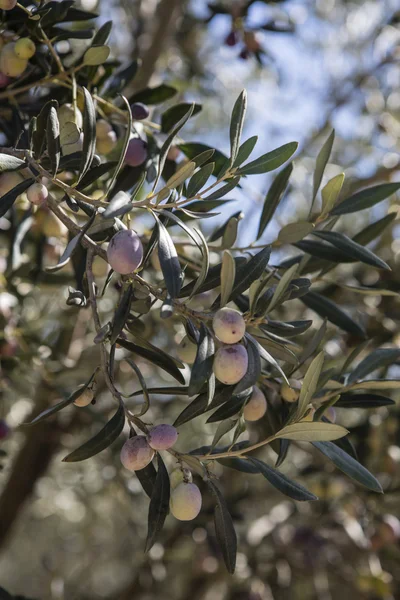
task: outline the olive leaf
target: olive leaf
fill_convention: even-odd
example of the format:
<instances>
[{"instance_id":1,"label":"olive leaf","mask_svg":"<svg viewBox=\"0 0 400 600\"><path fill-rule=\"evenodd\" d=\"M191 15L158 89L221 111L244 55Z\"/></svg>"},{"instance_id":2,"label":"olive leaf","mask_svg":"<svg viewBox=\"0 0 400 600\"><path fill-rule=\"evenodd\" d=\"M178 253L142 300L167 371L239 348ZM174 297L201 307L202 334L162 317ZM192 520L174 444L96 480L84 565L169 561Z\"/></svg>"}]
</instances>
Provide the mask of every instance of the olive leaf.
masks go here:
<instances>
[{"instance_id":1,"label":"olive leaf","mask_svg":"<svg viewBox=\"0 0 400 600\"><path fill-rule=\"evenodd\" d=\"M83 125L83 136L82 157L80 163L79 174L79 183L90 168L95 151L96 141L96 114L95 109L91 95L87 89L83 87L84 102Z\"/></svg>"},{"instance_id":2,"label":"olive leaf","mask_svg":"<svg viewBox=\"0 0 400 600\"><path fill-rule=\"evenodd\" d=\"M230 157L232 164L237 157L244 121L247 105L247 94L245 89L240 94L236 101L232 112L230 126L230 144L231 148Z\"/></svg>"},{"instance_id":3,"label":"olive leaf","mask_svg":"<svg viewBox=\"0 0 400 600\"><path fill-rule=\"evenodd\" d=\"M209 379L212 373L213 365L213 358L215 350L215 346L213 337L205 325L201 322L200 333L196 356L192 368L188 391L188 396L193 396L201 391L202 387Z\"/></svg>"},{"instance_id":4,"label":"olive leaf","mask_svg":"<svg viewBox=\"0 0 400 600\"><path fill-rule=\"evenodd\" d=\"M302 422L294 423L286 426L275 434L275 439L283 438L291 440L312 442L317 441L329 441L338 439L348 434L348 432L344 427L334 424L319 422L312 422L304 421Z\"/></svg>"},{"instance_id":5,"label":"olive leaf","mask_svg":"<svg viewBox=\"0 0 400 600\"><path fill-rule=\"evenodd\" d=\"M207 483L215 499L216 503L214 509L214 522L217 540L221 548L225 564L229 573L234 574L236 564L237 542L236 534L231 516L229 513L225 499L217 486L208 478Z\"/></svg>"},{"instance_id":6,"label":"olive leaf","mask_svg":"<svg viewBox=\"0 0 400 600\"><path fill-rule=\"evenodd\" d=\"M285 495L297 501L313 501L318 500L318 498L301 485L291 480L284 474L266 464L260 460L255 458L249 458L248 460L265 478L268 482Z\"/></svg>"},{"instance_id":7,"label":"olive leaf","mask_svg":"<svg viewBox=\"0 0 400 600\"><path fill-rule=\"evenodd\" d=\"M324 359L324 352L322 351L315 357L308 368L303 380L302 387L301 387L296 415L296 419L299 420L305 413L310 402L318 388L318 382L321 375Z\"/></svg>"},{"instance_id":8,"label":"olive leaf","mask_svg":"<svg viewBox=\"0 0 400 600\"><path fill-rule=\"evenodd\" d=\"M28 189L34 182L34 178L28 178L18 184L7 193L0 197L0 217L3 217L10 209L13 205L18 196Z\"/></svg>"},{"instance_id":9,"label":"olive leaf","mask_svg":"<svg viewBox=\"0 0 400 600\"><path fill-rule=\"evenodd\" d=\"M297 142L291 142L263 155L257 159L239 168L237 173L241 175L260 174L268 172L278 168L290 158L294 153L297 150L298 144Z\"/></svg>"},{"instance_id":10,"label":"olive leaf","mask_svg":"<svg viewBox=\"0 0 400 600\"><path fill-rule=\"evenodd\" d=\"M221 308L226 305L231 294L235 278L236 268L236 264L232 256L229 251L225 250L223 255L221 269L221 295L220 304Z\"/></svg>"},{"instance_id":11,"label":"olive leaf","mask_svg":"<svg viewBox=\"0 0 400 600\"><path fill-rule=\"evenodd\" d=\"M155 542L158 534L162 529L166 518L169 512L170 490L170 481L167 469L159 453L157 456L157 462L158 468L153 490L149 506L148 521L148 530L145 548L145 552L147 552L151 549Z\"/></svg>"},{"instance_id":12,"label":"olive leaf","mask_svg":"<svg viewBox=\"0 0 400 600\"><path fill-rule=\"evenodd\" d=\"M107 448L118 438L122 431L125 423L125 409L123 404L121 401L115 414L99 433L87 442L75 450L64 458L62 462L75 462L85 460L97 454Z\"/></svg>"},{"instance_id":13,"label":"olive leaf","mask_svg":"<svg viewBox=\"0 0 400 600\"><path fill-rule=\"evenodd\" d=\"M340 203L331 211L331 215L335 216L357 212L364 209L369 208L382 201L396 192L400 189L400 183L395 183L381 184L361 191L354 194Z\"/></svg>"},{"instance_id":14,"label":"olive leaf","mask_svg":"<svg viewBox=\"0 0 400 600\"><path fill-rule=\"evenodd\" d=\"M46 130L47 150L49 157L51 165L52 174L56 175L59 166L61 153L60 146L60 128L57 113L55 107L51 106L48 114L47 121Z\"/></svg>"},{"instance_id":15,"label":"olive leaf","mask_svg":"<svg viewBox=\"0 0 400 600\"><path fill-rule=\"evenodd\" d=\"M182 273L176 249L171 237L162 222L156 217L158 229L158 255L162 272L164 277L166 287L171 298L173 299L179 296L182 283Z\"/></svg>"},{"instance_id":16,"label":"olive leaf","mask_svg":"<svg viewBox=\"0 0 400 600\"><path fill-rule=\"evenodd\" d=\"M312 212L313 205L319 188L322 180L325 169L330 157L334 141L335 135L335 130L333 130L329 136L322 147L317 157L316 161L316 165L313 176L313 190L312 203L310 213Z\"/></svg>"},{"instance_id":17,"label":"olive leaf","mask_svg":"<svg viewBox=\"0 0 400 600\"><path fill-rule=\"evenodd\" d=\"M265 198L257 235L257 240L261 237L267 226L271 220L279 203L281 200L287 188L290 177L293 170L293 164L289 163L274 179L269 189Z\"/></svg>"}]
</instances>

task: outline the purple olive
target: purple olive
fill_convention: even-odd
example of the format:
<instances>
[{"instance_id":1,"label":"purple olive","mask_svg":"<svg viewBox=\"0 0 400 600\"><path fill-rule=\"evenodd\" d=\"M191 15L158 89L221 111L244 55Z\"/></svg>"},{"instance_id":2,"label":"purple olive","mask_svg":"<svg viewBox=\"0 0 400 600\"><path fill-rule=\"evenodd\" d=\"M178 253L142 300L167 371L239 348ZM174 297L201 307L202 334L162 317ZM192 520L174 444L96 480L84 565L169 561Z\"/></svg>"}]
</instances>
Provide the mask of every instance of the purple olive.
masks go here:
<instances>
[{"instance_id":1,"label":"purple olive","mask_svg":"<svg viewBox=\"0 0 400 600\"><path fill-rule=\"evenodd\" d=\"M120 230L112 238L107 249L107 256L109 264L117 273L124 274L133 273L141 263L143 258L143 249L141 241L138 235L132 230Z\"/></svg>"},{"instance_id":2,"label":"purple olive","mask_svg":"<svg viewBox=\"0 0 400 600\"><path fill-rule=\"evenodd\" d=\"M167 424L161 424L152 428L147 436L148 445L155 450L166 450L172 447L176 442L178 437L178 433L175 427L171 425Z\"/></svg>"},{"instance_id":3,"label":"purple olive","mask_svg":"<svg viewBox=\"0 0 400 600\"><path fill-rule=\"evenodd\" d=\"M130 140L125 157L125 163L132 167L136 167L142 165L146 161L147 157L147 144L142 139L138 138L134 138Z\"/></svg>"},{"instance_id":4,"label":"purple olive","mask_svg":"<svg viewBox=\"0 0 400 600\"><path fill-rule=\"evenodd\" d=\"M237 31L233 30L227 35L227 36L225 39L225 45L231 47L235 46L238 42L239 41L239 37Z\"/></svg>"},{"instance_id":5,"label":"purple olive","mask_svg":"<svg viewBox=\"0 0 400 600\"><path fill-rule=\"evenodd\" d=\"M132 118L135 120L142 120L147 119L150 113L148 107L144 104L139 102L131 105Z\"/></svg>"},{"instance_id":6,"label":"purple olive","mask_svg":"<svg viewBox=\"0 0 400 600\"><path fill-rule=\"evenodd\" d=\"M8 435L10 431L9 427L6 422L2 419L0 421L0 440L1 440L5 439Z\"/></svg>"}]
</instances>

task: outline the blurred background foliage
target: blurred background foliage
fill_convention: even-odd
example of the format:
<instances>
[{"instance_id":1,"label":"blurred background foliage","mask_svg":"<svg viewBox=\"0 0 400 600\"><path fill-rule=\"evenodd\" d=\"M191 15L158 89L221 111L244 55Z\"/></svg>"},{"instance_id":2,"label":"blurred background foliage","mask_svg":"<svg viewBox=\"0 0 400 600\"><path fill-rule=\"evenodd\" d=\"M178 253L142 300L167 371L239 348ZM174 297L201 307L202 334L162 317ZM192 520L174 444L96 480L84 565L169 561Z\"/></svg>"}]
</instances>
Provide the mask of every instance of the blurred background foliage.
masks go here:
<instances>
[{"instance_id":1,"label":"blurred background foliage","mask_svg":"<svg viewBox=\"0 0 400 600\"><path fill-rule=\"evenodd\" d=\"M113 408L109 396L99 391L96 408L82 411L67 409L56 419L26 430L19 425L88 377L99 360L92 346L89 312L65 305L66 287L72 273L65 272L42 278L35 284L23 278L11 289L1 280L0 317L4 331L1 346L1 402L2 434L0 488L0 584L12 594L45 600L170 600L348 600L390 600L400 597L400 511L400 434L398 406L371 410L337 409L338 422L350 429L359 460L378 476L386 492L382 497L357 487L308 445L293 444L283 471L295 475L320 497L319 503L293 503L266 484L265 480L225 469L221 479L240 539L237 572L232 579L225 570L209 524L212 507L207 505L194 524L167 520L162 539L147 555L143 554L148 505L137 479L119 468L119 442L89 461L75 464L60 463L61 458L96 431ZM242 87L248 88L249 104L244 138L258 134L260 153L295 139L300 142L290 189L261 242L273 240L280 226L309 213L315 155L334 126L336 142L325 176L326 180L345 170L348 191L399 179L400 95L400 13L397 0L316 0L204 2L200 0L81 0L81 7L99 12L99 23L113 19L111 43L114 58L122 63L139 56L143 63L131 93L149 84L170 83L179 89L180 100L200 102L204 110L185 129L185 140L198 140L225 151L229 148L228 129L231 107ZM400 345L398 297L360 296L333 285L330 296L343 307L358 305L359 316L376 346L386 343ZM272 179L267 175L258 175L233 193L234 201L222 209L223 214L204 225L207 233L239 209L247 215L239 226L238 244L245 245L254 240L266 191ZM400 223L398 217L373 246L384 261L393 254L391 273L367 270L359 263L352 283L400 290ZM168 320L159 325L157 310L146 316L144 336L176 356L176 346L185 331ZM329 325L325 349L330 365L339 365L359 341ZM213 433L202 417L180 429L181 448L209 443ZM398 208L388 200L344 222L350 235ZM154 397L151 418L171 423L186 404L182 398ZM312 317L315 321L310 336L321 323L296 300L280 308L282 320ZM168 375L144 361L139 366L150 382L173 384ZM126 392L134 391L136 384L122 362L118 378ZM63 251L55 240L48 241L44 258L50 262ZM118 291L101 300L101 311L112 313ZM393 365L388 376L399 379L400 365ZM135 228L144 232L146 223L135 223ZM208 307L211 301L207 295L199 299ZM5 268L4 252L0 253L0 264Z\"/></svg>"}]
</instances>

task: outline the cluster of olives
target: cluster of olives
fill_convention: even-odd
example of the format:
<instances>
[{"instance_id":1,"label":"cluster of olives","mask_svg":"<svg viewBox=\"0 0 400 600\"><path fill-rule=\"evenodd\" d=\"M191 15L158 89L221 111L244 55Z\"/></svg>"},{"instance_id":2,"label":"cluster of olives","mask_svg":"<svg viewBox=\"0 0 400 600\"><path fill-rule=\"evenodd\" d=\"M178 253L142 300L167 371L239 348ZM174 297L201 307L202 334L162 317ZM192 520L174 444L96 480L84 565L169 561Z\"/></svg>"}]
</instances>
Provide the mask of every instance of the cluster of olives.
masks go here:
<instances>
[{"instance_id":1,"label":"cluster of olives","mask_svg":"<svg viewBox=\"0 0 400 600\"><path fill-rule=\"evenodd\" d=\"M36 51L35 43L29 38L24 37L14 41L7 41L3 38L0 39L0 72L1 70L0 85L1 83L3 88L8 82L8 78L13 78L18 77L23 74L27 67L29 59L33 57ZM0 6L6 2L0 0Z\"/></svg>"},{"instance_id":2,"label":"cluster of olives","mask_svg":"<svg viewBox=\"0 0 400 600\"><path fill-rule=\"evenodd\" d=\"M148 466L154 458L156 452L172 448L178 437L178 433L175 427L167 424L161 424L151 428L147 435L139 435L129 438L122 447L120 456L123 466L132 472L141 470ZM176 469L171 473L170 480L172 490L170 504L171 512L177 519L185 521L194 519L199 514L202 502L200 490L192 481L191 473L186 469Z\"/></svg>"}]
</instances>

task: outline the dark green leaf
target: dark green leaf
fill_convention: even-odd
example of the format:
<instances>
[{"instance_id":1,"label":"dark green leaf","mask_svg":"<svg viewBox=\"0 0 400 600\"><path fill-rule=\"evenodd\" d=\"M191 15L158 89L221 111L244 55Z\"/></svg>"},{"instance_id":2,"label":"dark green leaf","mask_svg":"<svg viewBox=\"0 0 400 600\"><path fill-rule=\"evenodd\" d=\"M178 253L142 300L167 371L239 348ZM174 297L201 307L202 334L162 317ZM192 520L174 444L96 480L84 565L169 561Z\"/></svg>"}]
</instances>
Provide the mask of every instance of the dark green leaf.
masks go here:
<instances>
[{"instance_id":1,"label":"dark green leaf","mask_svg":"<svg viewBox=\"0 0 400 600\"><path fill-rule=\"evenodd\" d=\"M151 461L146 467L135 472L135 476L136 475L143 489L148 497L150 498L152 497L155 485L157 474L156 469Z\"/></svg>"},{"instance_id":2,"label":"dark green leaf","mask_svg":"<svg viewBox=\"0 0 400 600\"><path fill-rule=\"evenodd\" d=\"M207 483L216 501L214 512L214 522L217 540L221 548L225 564L229 573L234 574L236 563L237 541L236 535L232 520L227 507L225 499L219 489L211 480L207 480Z\"/></svg>"},{"instance_id":3,"label":"dark green leaf","mask_svg":"<svg viewBox=\"0 0 400 600\"><path fill-rule=\"evenodd\" d=\"M241 177L236 177L232 178L232 180L222 186L215 191L208 195L203 198L204 201L211 201L216 200L221 198L230 192L237 187Z\"/></svg>"},{"instance_id":4,"label":"dark green leaf","mask_svg":"<svg viewBox=\"0 0 400 600\"><path fill-rule=\"evenodd\" d=\"M192 116L194 108L194 104L192 104L188 110L173 128L164 142L160 150L158 167L157 170L157 176L153 185L153 190L155 189L162 173L164 167L168 152L176 136L183 127L190 117Z\"/></svg>"},{"instance_id":5,"label":"dark green leaf","mask_svg":"<svg viewBox=\"0 0 400 600\"><path fill-rule=\"evenodd\" d=\"M124 164L126 153L129 145L132 127L132 114L130 106L128 100L123 96L121 96L126 108L127 115L127 119L126 128L120 151L118 163L112 177L108 183L107 188L107 193L108 195L114 186L118 176Z\"/></svg>"},{"instance_id":6,"label":"dark green leaf","mask_svg":"<svg viewBox=\"0 0 400 600\"><path fill-rule=\"evenodd\" d=\"M316 292L309 292L301 298L302 302L322 317L326 317L330 322L336 325L345 331L354 335L364 338L366 334L363 328L357 323L338 306L331 300Z\"/></svg>"},{"instance_id":7,"label":"dark green leaf","mask_svg":"<svg viewBox=\"0 0 400 600\"><path fill-rule=\"evenodd\" d=\"M43 411L37 416L29 423L26 425L33 425L38 423L52 415L58 412L67 406L71 404L77 400L89 386L93 381L97 373L98 369L96 369L91 376L87 382L80 387L67 398L55 405L54 405Z\"/></svg>"},{"instance_id":8,"label":"dark green leaf","mask_svg":"<svg viewBox=\"0 0 400 600\"><path fill-rule=\"evenodd\" d=\"M206 291L212 290L221 285L221 274L222 262L209 268L206 279L202 285L197 291L197 293L202 293ZM185 297L189 296L192 292L195 284L195 280L183 287L180 293L180 297ZM236 272L240 265L244 265L248 261L243 257L235 257L234 259L236 267Z\"/></svg>"},{"instance_id":9,"label":"dark green leaf","mask_svg":"<svg viewBox=\"0 0 400 600\"><path fill-rule=\"evenodd\" d=\"M237 265L236 271L235 282L230 296L230 300L234 300L239 295L248 289L252 283L262 275L268 263L271 252L271 247L267 246L255 255L245 264Z\"/></svg>"},{"instance_id":10,"label":"dark green leaf","mask_svg":"<svg viewBox=\"0 0 400 600\"><path fill-rule=\"evenodd\" d=\"M176 89L167 85L163 84L153 88L147 88L136 93L128 99L131 104L139 102L149 105L154 105L159 104L171 98L176 95L177 91Z\"/></svg>"},{"instance_id":11,"label":"dark green leaf","mask_svg":"<svg viewBox=\"0 0 400 600\"><path fill-rule=\"evenodd\" d=\"M4 216L12 206L18 196L28 189L34 182L34 178L30 178L23 181L1 197L0 198L0 218Z\"/></svg>"},{"instance_id":12,"label":"dark green leaf","mask_svg":"<svg viewBox=\"0 0 400 600\"><path fill-rule=\"evenodd\" d=\"M204 144L196 143L185 143L178 146L179 148L190 160L204 152L211 150L215 150L208 160L208 161L212 160L215 164L215 168L214 175L217 176L222 170L226 164L228 160L227 156L223 154L223 153Z\"/></svg>"},{"instance_id":13,"label":"dark green leaf","mask_svg":"<svg viewBox=\"0 0 400 600\"><path fill-rule=\"evenodd\" d=\"M162 272L164 277L166 287L171 298L174 299L179 296L182 283L182 274L179 259L172 239L163 223L157 218L158 234L159 232L158 243L158 255Z\"/></svg>"},{"instance_id":14,"label":"dark green leaf","mask_svg":"<svg viewBox=\"0 0 400 600\"><path fill-rule=\"evenodd\" d=\"M117 340L117 339L124 327L130 312L130 310L133 294L133 287L130 283L125 289L121 291L120 299L114 315L111 331L110 338L110 344L113 345Z\"/></svg>"},{"instance_id":15,"label":"dark green leaf","mask_svg":"<svg viewBox=\"0 0 400 600\"><path fill-rule=\"evenodd\" d=\"M364 409L377 408L383 406L395 405L395 402L391 399L383 396L372 394L357 394L345 393L340 395L340 399L335 402L335 407L344 408L359 408Z\"/></svg>"},{"instance_id":16,"label":"dark green leaf","mask_svg":"<svg viewBox=\"0 0 400 600\"><path fill-rule=\"evenodd\" d=\"M383 491L381 486L377 479L364 467L356 460L336 445L331 442L313 442L313 445L332 461L336 466L348 476L370 490L380 493L384 492Z\"/></svg>"},{"instance_id":17,"label":"dark green leaf","mask_svg":"<svg viewBox=\"0 0 400 600\"><path fill-rule=\"evenodd\" d=\"M46 129L47 145L47 149L51 165L52 174L56 175L58 168L60 160L60 131L58 118L56 109L52 106L48 114Z\"/></svg>"},{"instance_id":18,"label":"dark green leaf","mask_svg":"<svg viewBox=\"0 0 400 600\"><path fill-rule=\"evenodd\" d=\"M257 342L250 336L246 337L247 344L248 366L247 371L244 376L235 387L234 394L237 395L252 387L256 384L261 373L261 360Z\"/></svg>"},{"instance_id":19,"label":"dark green leaf","mask_svg":"<svg viewBox=\"0 0 400 600\"><path fill-rule=\"evenodd\" d=\"M167 109L161 116L161 131L164 133L168 133L180 120L191 108L191 104L185 103L180 103ZM197 114L202 110L202 106L198 104L195 104L193 109L192 116Z\"/></svg>"},{"instance_id":20,"label":"dark green leaf","mask_svg":"<svg viewBox=\"0 0 400 600\"><path fill-rule=\"evenodd\" d=\"M157 458L158 469L154 487L149 506L148 521L148 532L146 541L145 552L148 552L155 543L158 533L162 530L165 520L165 519L169 512L170 488L170 482L168 472L160 455L158 453Z\"/></svg>"},{"instance_id":21,"label":"dark green leaf","mask_svg":"<svg viewBox=\"0 0 400 600\"><path fill-rule=\"evenodd\" d=\"M34 154L39 158L43 152L45 147L46 135L46 131L48 118L51 108L58 109L58 102L55 100L51 100L45 104L41 110L37 118L36 129L33 134L33 140L32 138Z\"/></svg>"},{"instance_id":22,"label":"dark green leaf","mask_svg":"<svg viewBox=\"0 0 400 600\"><path fill-rule=\"evenodd\" d=\"M230 157L233 164L237 156L239 148L241 135L242 133L244 121L247 105L247 97L246 90L243 90L240 94L236 101L232 112L230 126L230 137L231 155Z\"/></svg>"},{"instance_id":23,"label":"dark green leaf","mask_svg":"<svg viewBox=\"0 0 400 600\"><path fill-rule=\"evenodd\" d=\"M344 200L331 211L331 215L340 215L352 213L371 207L389 197L400 189L400 183L390 183L386 184L381 184L358 192Z\"/></svg>"},{"instance_id":24,"label":"dark green leaf","mask_svg":"<svg viewBox=\"0 0 400 600\"><path fill-rule=\"evenodd\" d=\"M390 270L390 267L370 250L359 244L344 234L331 231L314 231L312 234L328 242L354 259L373 266L387 270Z\"/></svg>"},{"instance_id":25,"label":"dark green leaf","mask_svg":"<svg viewBox=\"0 0 400 600\"><path fill-rule=\"evenodd\" d=\"M292 156L297 149L299 143L295 142L291 142L263 155L259 158L245 165L236 172L241 175L258 174L262 174L278 168Z\"/></svg>"},{"instance_id":26,"label":"dark green leaf","mask_svg":"<svg viewBox=\"0 0 400 600\"><path fill-rule=\"evenodd\" d=\"M183 385L185 384L185 379L172 358L166 353L160 349L155 350L138 345L128 340L122 338L118 338L117 343L124 348L148 360L170 374L176 380Z\"/></svg>"},{"instance_id":27,"label":"dark green leaf","mask_svg":"<svg viewBox=\"0 0 400 600\"><path fill-rule=\"evenodd\" d=\"M287 187L293 168L293 164L290 163L275 177L266 196L263 207L257 237L258 240L262 235L265 229L271 220L280 201Z\"/></svg>"},{"instance_id":28,"label":"dark green leaf","mask_svg":"<svg viewBox=\"0 0 400 600\"><path fill-rule=\"evenodd\" d=\"M112 198L107 207L102 214L102 218L108 219L121 216L132 209L133 205L130 200L130 196L124 191L120 191Z\"/></svg>"},{"instance_id":29,"label":"dark green leaf","mask_svg":"<svg viewBox=\"0 0 400 600\"><path fill-rule=\"evenodd\" d=\"M186 196L190 198L196 195L200 191L207 181L211 175L215 166L214 163L208 163L202 167L199 171L192 176L188 184Z\"/></svg>"},{"instance_id":30,"label":"dark green leaf","mask_svg":"<svg viewBox=\"0 0 400 600\"><path fill-rule=\"evenodd\" d=\"M235 396L233 396L226 402L221 406L207 419L206 423L213 423L225 420L239 413L242 408L250 396L253 389L246 388L246 393L235 394Z\"/></svg>"},{"instance_id":31,"label":"dark green leaf","mask_svg":"<svg viewBox=\"0 0 400 600\"><path fill-rule=\"evenodd\" d=\"M209 379L212 373L213 365L213 357L215 350L214 338L202 322L200 330L200 334L195 361L192 367L190 381L188 391L188 396L193 396L198 393L200 393L202 387Z\"/></svg>"},{"instance_id":32,"label":"dark green leaf","mask_svg":"<svg viewBox=\"0 0 400 600\"><path fill-rule=\"evenodd\" d=\"M249 157L253 150L258 140L258 136L252 136L247 140L239 147L237 156L233 163L232 167L237 167L241 165Z\"/></svg>"},{"instance_id":33,"label":"dark green leaf","mask_svg":"<svg viewBox=\"0 0 400 600\"><path fill-rule=\"evenodd\" d=\"M83 87L84 101L83 128L83 142L81 163L79 168L80 173L79 180L83 178L90 166L95 152L96 140L96 114L95 109L91 95L85 87Z\"/></svg>"},{"instance_id":34,"label":"dark green leaf","mask_svg":"<svg viewBox=\"0 0 400 600\"><path fill-rule=\"evenodd\" d=\"M309 329L313 322L310 320L284 322L268 320L266 324L262 324L262 329L277 335L280 336L289 338L303 333Z\"/></svg>"},{"instance_id":35,"label":"dark green leaf","mask_svg":"<svg viewBox=\"0 0 400 600\"><path fill-rule=\"evenodd\" d=\"M293 244L294 246L315 257L321 259L339 263L346 263L355 262L355 259L337 248L333 249L330 245L312 240L302 240Z\"/></svg>"},{"instance_id":36,"label":"dark green leaf","mask_svg":"<svg viewBox=\"0 0 400 600\"><path fill-rule=\"evenodd\" d=\"M7 154L0 153L0 173L10 171L14 171L20 169L26 165L25 161L17 157L12 156Z\"/></svg>"},{"instance_id":37,"label":"dark green leaf","mask_svg":"<svg viewBox=\"0 0 400 600\"><path fill-rule=\"evenodd\" d=\"M71 453L64 458L62 462L73 462L85 460L97 454L108 447L118 438L122 431L125 423L125 410L124 406L121 402L114 416L111 419L99 433L87 442Z\"/></svg>"},{"instance_id":38,"label":"dark green leaf","mask_svg":"<svg viewBox=\"0 0 400 600\"><path fill-rule=\"evenodd\" d=\"M354 236L353 241L354 241L362 245L366 245L375 239L385 230L387 226L391 224L396 218L397 213L392 212L376 222L371 224L366 227L360 232Z\"/></svg>"},{"instance_id":39,"label":"dark green leaf","mask_svg":"<svg viewBox=\"0 0 400 600\"><path fill-rule=\"evenodd\" d=\"M363 379L367 375L379 368L387 367L396 362L400 357L400 349L396 348L377 348L368 355L365 359L361 361L348 378L348 383Z\"/></svg>"},{"instance_id":40,"label":"dark green leaf","mask_svg":"<svg viewBox=\"0 0 400 600\"><path fill-rule=\"evenodd\" d=\"M106 84L106 88L104 93L108 96L113 96L119 93L131 82L132 82L137 72L138 66L138 60L135 59L126 67L120 71L118 71L112 75L111 79L108 80Z\"/></svg>"},{"instance_id":41,"label":"dark green leaf","mask_svg":"<svg viewBox=\"0 0 400 600\"><path fill-rule=\"evenodd\" d=\"M249 458L249 462L258 468L259 472L277 489L284 494L297 501L313 501L318 500L318 498L301 485L291 480L282 473L259 460L255 458Z\"/></svg>"},{"instance_id":42,"label":"dark green leaf","mask_svg":"<svg viewBox=\"0 0 400 600\"><path fill-rule=\"evenodd\" d=\"M225 467L233 469L242 472L250 474L259 474L260 472L259 468L253 464L252 464L250 460L246 459L236 458L238 457L231 457L233 458L217 459L217 461Z\"/></svg>"}]
</instances>

